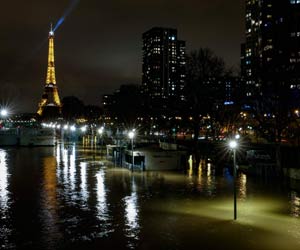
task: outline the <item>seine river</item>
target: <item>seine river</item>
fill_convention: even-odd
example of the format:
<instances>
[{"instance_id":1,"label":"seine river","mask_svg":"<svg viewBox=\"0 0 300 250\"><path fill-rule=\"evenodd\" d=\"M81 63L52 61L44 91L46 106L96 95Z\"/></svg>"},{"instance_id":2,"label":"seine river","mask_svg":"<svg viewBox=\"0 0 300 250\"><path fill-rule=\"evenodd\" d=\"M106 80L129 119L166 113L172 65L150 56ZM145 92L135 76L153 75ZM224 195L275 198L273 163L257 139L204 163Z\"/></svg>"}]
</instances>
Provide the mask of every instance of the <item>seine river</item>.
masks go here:
<instances>
[{"instance_id":1,"label":"seine river","mask_svg":"<svg viewBox=\"0 0 300 250\"><path fill-rule=\"evenodd\" d=\"M300 183L292 183L251 177L241 173L238 176L238 221L233 221L233 180L231 174L224 169L223 174L216 175L213 165L201 165L198 172L194 174L190 169L186 172L132 172L127 169L112 166L100 155L99 150L71 145L67 147L59 143L56 147L17 148L0 148L0 249L152 249L262 249L279 250L300 249Z\"/></svg>"}]
</instances>

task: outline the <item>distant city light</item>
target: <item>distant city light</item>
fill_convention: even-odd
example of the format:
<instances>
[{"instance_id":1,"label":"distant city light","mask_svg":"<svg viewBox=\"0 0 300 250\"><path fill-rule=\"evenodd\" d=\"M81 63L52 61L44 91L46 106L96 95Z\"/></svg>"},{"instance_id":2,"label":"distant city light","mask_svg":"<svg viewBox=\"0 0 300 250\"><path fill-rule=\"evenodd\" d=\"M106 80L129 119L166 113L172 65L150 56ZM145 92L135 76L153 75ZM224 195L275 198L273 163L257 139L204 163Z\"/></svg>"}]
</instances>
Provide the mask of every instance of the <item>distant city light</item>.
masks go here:
<instances>
[{"instance_id":1,"label":"distant city light","mask_svg":"<svg viewBox=\"0 0 300 250\"><path fill-rule=\"evenodd\" d=\"M71 131L76 131L76 128L73 124L70 128Z\"/></svg>"},{"instance_id":2,"label":"distant city light","mask_svg":"<svg viewBox=\"0 0 300 250\"><path fill-rule=\"evenodd\" d=\"M224 105L233 105L235 103L232 101L228 101L224 102Z\"/></svg>"}]
</instances>

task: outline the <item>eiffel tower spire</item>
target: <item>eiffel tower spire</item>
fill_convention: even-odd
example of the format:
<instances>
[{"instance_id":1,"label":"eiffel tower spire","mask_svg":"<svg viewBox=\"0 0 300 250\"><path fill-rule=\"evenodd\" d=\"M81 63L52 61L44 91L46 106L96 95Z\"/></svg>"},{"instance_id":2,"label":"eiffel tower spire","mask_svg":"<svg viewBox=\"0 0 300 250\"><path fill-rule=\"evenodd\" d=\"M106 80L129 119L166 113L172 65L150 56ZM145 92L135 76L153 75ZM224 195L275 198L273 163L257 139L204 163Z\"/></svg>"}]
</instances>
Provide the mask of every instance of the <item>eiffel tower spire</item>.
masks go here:
<instances>
[{"instance_id":1,"label":"eiffel tower spire","mask_svg":"<svg viewBox=\"0 0 300 250\"><path fill-rule=\"evenodd\" d=\"M56 117L60 114L61 110L61 104L60 99L58 93L58 89L56 83L55 71L54 56L54 32L52 28L52 23L51 25L48 38L49 39L48 62L46 81L44 92L41 101L39 102L38 109L37 113L41 116L45 117L46 116Z\"/></svg>"}]
</instances>

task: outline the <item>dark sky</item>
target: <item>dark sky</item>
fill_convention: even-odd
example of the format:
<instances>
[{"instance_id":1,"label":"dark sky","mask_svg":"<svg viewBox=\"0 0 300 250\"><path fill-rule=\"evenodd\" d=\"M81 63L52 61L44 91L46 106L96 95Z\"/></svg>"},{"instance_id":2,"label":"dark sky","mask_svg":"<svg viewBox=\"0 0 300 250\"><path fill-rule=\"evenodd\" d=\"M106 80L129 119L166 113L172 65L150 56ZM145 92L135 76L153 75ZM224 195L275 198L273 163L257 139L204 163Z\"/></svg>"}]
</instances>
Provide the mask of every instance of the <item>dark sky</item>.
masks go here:
<instances>
[{"instance_id":1,"label":"dark sky","mask_svg":"<svg viewBox=\"0 0 300 250\"><path fill-rule=\"evenodd\" d=\"M216 54L224 58L229 66L239 67L240 45L244 38L244 0L96 0L81 0L57 30L55 34L55 50L56 76L61 98L70 95L75 95L88 104L100 105L101 95L105 93L111 93L122 84L131 83L141 84L142 43L142 33L155 26L178 28L178 38L186 41L188 51L202 47L208 47L214 50ZM15 112L35 112L44 87L47 64L48 43L47 39L50 22L56 23L74 0L12 0L1 2L0 19L0 99L13 107Z\"/></svg>"}]
</instances>

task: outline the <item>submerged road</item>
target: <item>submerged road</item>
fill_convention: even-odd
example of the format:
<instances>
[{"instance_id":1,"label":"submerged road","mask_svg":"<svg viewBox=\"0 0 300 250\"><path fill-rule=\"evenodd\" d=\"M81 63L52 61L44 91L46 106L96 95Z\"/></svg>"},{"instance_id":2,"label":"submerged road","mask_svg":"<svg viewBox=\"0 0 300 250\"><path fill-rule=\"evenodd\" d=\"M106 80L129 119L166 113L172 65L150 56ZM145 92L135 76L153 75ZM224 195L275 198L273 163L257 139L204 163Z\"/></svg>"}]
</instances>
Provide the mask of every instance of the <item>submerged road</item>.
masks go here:
<instances>
[{"instance_id":1,"label":"submerged road","mask_svg":"<svg viewBox=\"0 0 300 250\"><path fill-rule=\"evenodd\" d=\"M179 172L132 172L127 169L110 166L100 154L99 150L72 145L67 147L62 144L52 147L20 148L0 148L0 249L263 249L278 250L300 249L300 183L291 183L259 178L254 178L239 172L237 189L238 203L238 221L233 221L233 180L231 174L225 169L223 174L217 176L213 165L203 163L196 174L190 169L187 173Z\"/></svg>"}]
</instances>

